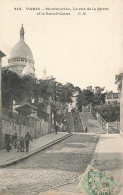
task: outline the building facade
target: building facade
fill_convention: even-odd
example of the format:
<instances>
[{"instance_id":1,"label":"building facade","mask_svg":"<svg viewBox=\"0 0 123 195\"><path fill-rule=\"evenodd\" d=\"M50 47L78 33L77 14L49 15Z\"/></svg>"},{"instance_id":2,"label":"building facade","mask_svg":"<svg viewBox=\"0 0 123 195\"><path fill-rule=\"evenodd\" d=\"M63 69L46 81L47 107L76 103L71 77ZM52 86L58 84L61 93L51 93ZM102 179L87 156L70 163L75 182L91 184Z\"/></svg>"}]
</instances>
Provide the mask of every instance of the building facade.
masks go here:
<instances>
[{"instance_id":1,"label":"building facade","mask_svg":"<svg viewBox=\"0 0 123 195\"><path fill-rule=\"evenodd\" d=\"M2 118L0 115L1 122L0 124L2 125L0 134L2 135L1 148L4 148L6 144L9 137L10 135L13 140L13 138L16 132L18 137L18 138L23 137L25 137L26 132L30 132L33 138L37 138L44 135L51 133L53 131L53 127L54 121L52 117L55 111L54 111L53 107L49 102L46 106L46 108L44 111L43 108L38 108L33 105L34 102L29 103L31 102L28 100L32 98L25 95L25 96L22 101L16 102L13 98L13 110L9 110L3 109L2 108L3 112ZM13 47L10 53L10 56L8 60L8 64L7 69L8 69L13 72L14 72L20 76L29 75L34 76L35 72L35 70L33 56L32 52L28 45L25 43L24 38L25 30L24 32L23 24L20 30L20 39L18 43ZM44 80L46 77L46 70L44 70Z\"/></svg>"},{"instance_id":2,"label":"building facade","mask_svg":"<svg viewBox=\"0 0 123 195\"><path fill-rule=\"evenodd\" d=\"M2 74L1 76L2 63L2 59L5 55L0 49L0 149L4 148L3 147L4 141L3 133L2 124L2 98L1 85L1 78Z\"/></svg>"},{"instance_id":3,"label":"building facade","mask_svg":"<svg viewBox=\"0 0 123 195\"><path fill-rule=\"evenodd\" d=\"M112 92L106 94L106 98L105 99L106 103L111 104L109 103L115 102L120 103L121 92L120 94L120 92L112 93L114 92L110 93Z\"/></svg>"}]
</instances>

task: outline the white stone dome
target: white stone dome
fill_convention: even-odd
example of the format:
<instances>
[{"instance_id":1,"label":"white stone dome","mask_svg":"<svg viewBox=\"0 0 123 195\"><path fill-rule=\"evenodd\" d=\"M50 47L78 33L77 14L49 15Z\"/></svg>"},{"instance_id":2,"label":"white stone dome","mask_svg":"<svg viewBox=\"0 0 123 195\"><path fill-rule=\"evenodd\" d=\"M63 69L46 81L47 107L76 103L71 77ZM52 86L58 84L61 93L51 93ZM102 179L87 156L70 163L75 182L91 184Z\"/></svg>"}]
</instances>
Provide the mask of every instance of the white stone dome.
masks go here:
<instances>
[{"instance_id":1,"label":"white stone dome","mask_svg":"<svg viewBox=\"0 0 123 195\"><path fill-rule=\"evenodd\" d=\"M34 71L30 65L26 65L22 71L22 76L27 75L34 75Z\"/></svg>"},{"instance_id":2,"label":"white stone dome","mask_svg":"<svg viewBox=\"0 0 123 195\"><path fill-rule=\"evenodd\" d=\"M20 39L18 43L13 47L10 53L10 56L8 62L8 66L17 65L19 64L20 66L20 64L25 66L27 61L34 67L34 63L33 56L32 52L29 46L25 43L24 38L24 32L25 34L23 26L23 24L20 30Z\"/></svg>"},{"instance_id":3,"label":"white stone dome","mask_svg":"<svg viewBox=\"0 0 123 195\"><path fill-rule=\"evenodd\" d=\"M34 69L34 64L33 55L31 50L29 46L25 43L24 38L24 32L25 34L23 26L23 24L20 30L20 39L18 43L13 47L10 53L10 56L8 60L8 66L9 70L14 72L20 75L21 77L22 75L22 71L24 76L25 75L29 74L34 75L35 67Z\"/></svg>"},{"instance_id":4,"label":"white stone dome","mask_svg":"<svg viewBox=\"0 0 123 195\"><path fill-rule=\"evenodd\" d=\"M33 60L33 55L30 48L29 47L25 42L24 40L20 40L12 49L10 53L10 55L9 59L14 58L26 58L26 60L28 56L28 59Z\"/></svg>"}]
</instances>

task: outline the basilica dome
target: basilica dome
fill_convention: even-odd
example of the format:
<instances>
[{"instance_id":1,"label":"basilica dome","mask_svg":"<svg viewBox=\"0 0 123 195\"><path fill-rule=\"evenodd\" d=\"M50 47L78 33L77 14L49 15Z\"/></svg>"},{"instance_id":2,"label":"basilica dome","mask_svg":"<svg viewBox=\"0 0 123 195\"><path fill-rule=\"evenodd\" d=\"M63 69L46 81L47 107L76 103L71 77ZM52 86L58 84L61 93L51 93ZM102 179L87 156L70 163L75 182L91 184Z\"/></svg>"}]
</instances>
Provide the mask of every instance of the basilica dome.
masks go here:
<instances>
[{"instance_id":1,"label":"basilica dome","mask_svg":"<svg viewBox=\"0 0 123 195\"><path fill-rule=\"evenodd\" d=\"M26 65L22 71L22 76L27 75L32 75L33 77L34 73L34 70L30 67L32 66Z\"/></svg>"},{"instance_id":2,"label":"basilica dome","mask_svg":"<svg viewBox=\"0 0 123 195\"><path fill-rule=\"evenodd\" d=\"M27 58L27 57L31 60L33 60L33 56L30 48L29 47L24 41L20 40L13 48L10 53L10 59L13 58Z\"/></svg>"},{"instance_id":3,"label":"basilica dome","mask_svg":"<svg viewBox=\"0 0 123 195\"><path fill-rule=\"evenodd\" d=\"M24 68L26 68L25 70L27 69L27 67L28 67L28 71L26 71L26 72L28 72L27 74L29 73L29 70L30 70L30 74L32 74L33 71L33 74L34 74L35 68L34 68L34 60L33 60L33 55L31 50L30 47L25 43L25 41L24 41L24 34L25 32L24 32L23 24L20 30L20 39L19 42L12 49L10 53L10 56L8 61L8 69L12 71L15 72L21 76ZM25 74L25 71L24 71L24 74ZM28 66L27 66L28 65Z\"/></svg>"}]
</instances>

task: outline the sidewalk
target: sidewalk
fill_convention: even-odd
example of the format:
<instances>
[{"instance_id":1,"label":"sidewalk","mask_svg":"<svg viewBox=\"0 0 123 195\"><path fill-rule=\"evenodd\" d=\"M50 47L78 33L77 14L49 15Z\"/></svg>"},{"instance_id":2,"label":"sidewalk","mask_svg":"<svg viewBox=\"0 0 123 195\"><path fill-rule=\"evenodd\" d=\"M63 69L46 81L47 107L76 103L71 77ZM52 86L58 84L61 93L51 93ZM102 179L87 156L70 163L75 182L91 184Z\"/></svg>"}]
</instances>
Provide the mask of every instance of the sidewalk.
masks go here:
<instances>
[{"instance_id":1,"label":"sidewalk","mask_svg":"<svg viewBox=\"0 0 123 195\"><path fill-rule=\"evenodd\" d=\"M118 182L116 190L117 191L116 194L119 195L123 195L123 138L118 134L100 134L100 139L98 143L92 160L91 165L92 166L97 169L103 171L109 175L114 177ZM80 177L79 179L72 183L62 186L57 187L51 190L47 191L46 195L53 194L59 195L61 194L66 195L70 194L71 195L75 195L80 194L85 195L86 193L82 192L84 193L77 192L76 188L80 180ZM43 193L40 194L43 195Z\"/></svg>"},{"instance_id":2,"label":"sidewalk","mask_svg":"<svg viewBox=\"0 0 123 195\"><path fill-rule=\"evenodd\" d=\"M7 152L4 148L4 150L0 151L0 168L6 167L10 165L14 164L26 158L27 158L32 155L50 146L71 135L70 133L66 132L58 132L57 134L51 133L53 134L49 134L33 140L33 142L30 142L29 152L28 153L24 152L17 152L17 148L16 150L13 146L12 150L9 151L11 152Z\"/></svg>"},{"instance_id":3,"label":"sidewalk","mask_svg":"<svg viewBox=\"0 0 123 195\"><path fill-rule=\"evenodd\" d=\"M118 134L106 134L100 136L100 140L96 148L94 157L93 158L92 163L91 165L95 168L99 170L103 171L109 175L114 177L117 181L118 179L117 189L117 193L115 194L122 195L123 195L123 138Z\"/></svg>"}]
</instances>

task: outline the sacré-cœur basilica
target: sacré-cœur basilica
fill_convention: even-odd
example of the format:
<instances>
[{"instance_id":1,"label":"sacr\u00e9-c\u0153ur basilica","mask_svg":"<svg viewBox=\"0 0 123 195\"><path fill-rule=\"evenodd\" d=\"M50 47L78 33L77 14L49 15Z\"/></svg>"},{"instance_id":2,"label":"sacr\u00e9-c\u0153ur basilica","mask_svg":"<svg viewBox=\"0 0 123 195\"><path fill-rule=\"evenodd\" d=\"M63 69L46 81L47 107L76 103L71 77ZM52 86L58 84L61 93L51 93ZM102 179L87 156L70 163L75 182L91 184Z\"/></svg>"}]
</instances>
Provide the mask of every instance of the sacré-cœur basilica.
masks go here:
<instances>
[{"instance_id":1,"label":"sacr\u00e9-c\u0153ur basilica","mask_svg":"<svg viewBox=\"0 0 123 195\"><path fill-rule=\"evenodd\" d=\"M15 72L21 76L29 74L33 75L35 74L35 70L34 65L35 63L33 59L33 55L31 50L29 46L25 43L24 38L24 34L25 34L23 26L23 24L20 30L20 39L18 43L13 47L10 53L10 56L8 62L8 66L7 68L12 71Z\"/></svg>"}]
</instances>

